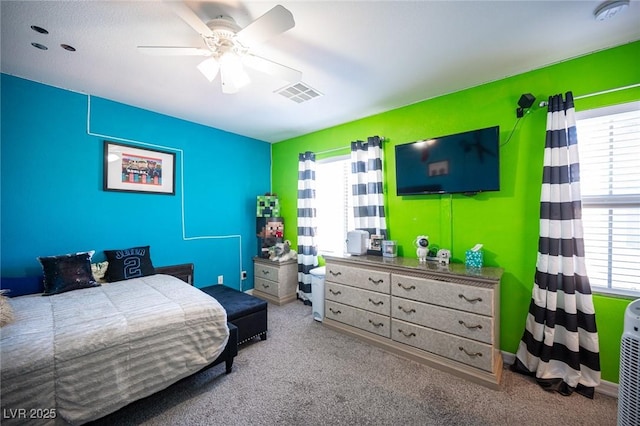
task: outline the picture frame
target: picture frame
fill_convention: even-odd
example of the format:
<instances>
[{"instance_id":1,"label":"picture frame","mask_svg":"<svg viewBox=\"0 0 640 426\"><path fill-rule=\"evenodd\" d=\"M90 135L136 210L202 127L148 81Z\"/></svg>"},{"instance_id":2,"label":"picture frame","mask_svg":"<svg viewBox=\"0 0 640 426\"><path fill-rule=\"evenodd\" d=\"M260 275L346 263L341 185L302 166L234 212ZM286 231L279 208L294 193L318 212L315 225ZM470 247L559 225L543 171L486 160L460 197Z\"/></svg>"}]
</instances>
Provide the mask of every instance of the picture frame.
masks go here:
<instances>
[{"instance_id":1,"label":"picture frame","mask_svg":"<svg viewBox=\"0 0 640 426\"><path fill-rule=\"evenodd\" d=\"M397 257L397 241L393 240L383 240L382 243L382 247L383 257Z\"/></svg>"},{"instance_id":2,"label":"picture frame","mask_svg":"<svg viewBox=\"0 0 640 426\"><path fill-rule=\"evenodd\" d=\"M382 241L384 240L384 236L382 235L375 235L375 234L370 236L370 246L367 251L367 254L370 255L382 256Z\"/></svg>"},{"instance_id":3,"label":"picture frame","mask_svg":"<svg viewBox=\"0 0 640 426\"><path fill-rule=\"evenodd\" d=\"M175 195L175 153L139 147L105 140L103 158L103 190L140 193Z\"/></svg>"}]
</instances>

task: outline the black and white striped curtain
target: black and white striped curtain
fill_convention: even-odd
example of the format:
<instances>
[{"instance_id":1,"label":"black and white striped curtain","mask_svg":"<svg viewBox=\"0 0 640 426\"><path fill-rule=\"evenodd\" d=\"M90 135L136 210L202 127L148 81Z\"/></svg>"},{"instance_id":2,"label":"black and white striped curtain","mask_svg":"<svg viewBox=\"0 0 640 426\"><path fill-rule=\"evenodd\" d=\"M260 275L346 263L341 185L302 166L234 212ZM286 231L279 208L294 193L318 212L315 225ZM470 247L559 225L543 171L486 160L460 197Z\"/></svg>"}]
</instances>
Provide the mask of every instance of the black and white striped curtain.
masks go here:
<instances>
[{"instance_id":1,"label":"black and white striped curtain","mask_svg":"<svg viewBox=\"0 0 640 426\"><path fill-rule=\"evenodd\" d=\"M317 248L315 240L317 226L316 224L315 175L316 169L315 154L311 152L299 153L298 188L297 212L298 220L297 226L298 234L298 239L297 243L298 251L298 297L303 300L305 304L311 304L311 276L310 271L318 265L317 256Z\"/></svg>"},{"instance_id":2,"label":"black and white striped curtain","mask_svg":"<svg viewBox=\"0 0 640 426\"><path fill-rule=\"evenodd\" d=\"M383 183L382 139L377 136L367 138L367 142L361 141L355 141L351 143L352 191L353 206L356 229L368 231L370 235L380 235L386 239L387 233L384 204Z\"/></svg>"},{"instance_id":3,"label":"black and white striped curtain","mask_svg":"<svg viewBox=\"0 0 640 426\"><path fill-rule=\"evenodd\" d=\"M593 301L585 264L577 136L572 92L568 92L564 101L561 94L549 98L540 213L540 232L535 281L524 333L518 348L513 370L536 377L538 384L547 390L554 390L568 396L575 391L593 399L594 389L600 382L599 345Z\"/></svg>"}]
</instances>

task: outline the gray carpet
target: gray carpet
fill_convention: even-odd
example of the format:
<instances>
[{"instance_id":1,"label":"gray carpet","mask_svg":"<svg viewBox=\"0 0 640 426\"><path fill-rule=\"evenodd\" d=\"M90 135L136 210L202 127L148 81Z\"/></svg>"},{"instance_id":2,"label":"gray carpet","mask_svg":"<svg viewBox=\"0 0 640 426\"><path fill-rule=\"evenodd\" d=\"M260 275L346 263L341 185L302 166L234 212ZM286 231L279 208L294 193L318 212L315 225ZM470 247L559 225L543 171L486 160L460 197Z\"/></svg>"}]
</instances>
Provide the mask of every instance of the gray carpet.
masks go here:
<instances>
[{"instance_id":1,"label":"gray carpet","mask_svg":"<svg viewBox=\"0 0 640 426\"><path fill-rule=\"evenodd\" d=\"M544 391L529 378L504 370L502 390L496 391L399 357L326 328L312 319L311 308L296 301L283 306L269 305L269 335L266 341L255 340L241 346L231 374L225 376L223 364L188 378L151 397L136 402L97 422L106 425L362 425L554 425L563 424L586 425L616 425L617 400L597 393L593 401L577 394L567 397Z\"/></svg>"}]
</instances>

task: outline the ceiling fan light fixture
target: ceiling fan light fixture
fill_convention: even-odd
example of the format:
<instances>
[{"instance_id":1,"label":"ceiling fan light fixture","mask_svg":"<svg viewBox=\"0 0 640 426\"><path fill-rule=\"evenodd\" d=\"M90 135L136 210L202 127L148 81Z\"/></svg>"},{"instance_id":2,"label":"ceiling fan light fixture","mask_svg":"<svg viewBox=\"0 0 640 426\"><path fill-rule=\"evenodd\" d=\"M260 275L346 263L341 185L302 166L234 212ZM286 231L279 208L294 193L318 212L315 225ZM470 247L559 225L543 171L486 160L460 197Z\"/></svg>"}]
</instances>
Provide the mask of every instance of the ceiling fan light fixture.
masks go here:
<instances>
[{"instance_id":1,"label":"ceiling fan light fixture","mask_svg":"<svg viewBox=\"0 0 640 426\"><path fill-rule=\"evenodd\" d=\"M231 72L236 73L243 71L243 65L241 60L239 56L232 52L226 52L221 55L219 60L222 68L223 66L227 71Z\"/></svg>"},{"instance_id":2,"label":"ceiling fan light fixture","mask_svg":"<svg viewBox=\"0 0 640 426\"><path fill-rule=\"evenodd\" d=\"M251 81L243 66L241 59L238 55L232 52L225 52L220 58L220 67L223 74L223 79L226 82L230 82L235 88L239 89L249 84Z\"/></svg>"},{"instance_id":3,"label":"ceiling fan light fixture","mask_svg":"<svg viewBox=\"0 0 640 426\"><path fill-rule=\"evenodd\" d=\"M205 47L161 46L138 46L139 51L149 55L170 56L204 56L208 57L196 66L210 83L219 75L223 93L236 93L241 88L252 82L245 70L245 65L288 82L298 82L301 78L301 72L264 58L254 57L250 52L251 47L266 41L294 27L295 22L290 11L279 5L274 7L244 28L239 27L233 18L221 14L205 23L185 2L166 2L181 19L199 33L203 39ZM253 57L246 64L242 62L248 57Z\"/></svg>"},{"instance_id":4,"label":"ceiling fan light fixture","mask_svg":"<svg viewBox=\"0 0 640 426\"><path fill-rule=\"evenodd\" d=\"M197 67L200 72L205 76L209 82L212 82L216 77L220 69L220 65L216 59L212 58L208 58L200 63Z\"/></svg>"},{"instance_id":5,"label":"ceiling fan light fixture","mask_svg":"<svg viewBox=\"0 0 640 426\"><path fill-rule=\"evenodd\" d=\"M247 73L243 70L242 71L234 75L233 79L236 86L236 87L241 88L246 86L250 84L251 82L250 78Z\"/></svg>"}]
</instances>

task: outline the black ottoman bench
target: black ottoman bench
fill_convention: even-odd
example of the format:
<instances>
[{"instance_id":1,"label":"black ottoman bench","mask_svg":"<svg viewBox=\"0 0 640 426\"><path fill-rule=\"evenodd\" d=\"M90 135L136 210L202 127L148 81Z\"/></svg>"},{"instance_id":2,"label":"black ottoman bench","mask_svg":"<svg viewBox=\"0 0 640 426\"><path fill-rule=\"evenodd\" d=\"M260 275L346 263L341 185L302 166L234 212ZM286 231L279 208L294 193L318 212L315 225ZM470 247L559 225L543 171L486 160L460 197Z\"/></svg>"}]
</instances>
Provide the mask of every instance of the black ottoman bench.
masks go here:
<instances>
[{"instance_id":1,"label":"black ottoman bench","mask_svg":"<svg viewBox=\"0 0 640 426\"><path fill-rule=\"evenodd\" d=\"M214 285L199 289L215 298L225 309L227 313L227 321L233 323L238 329L238 344L242 344L260 335L261 340L266 340L267 336L267 302L256 297L222 285Z\"/></svg>"}]
</instances>

